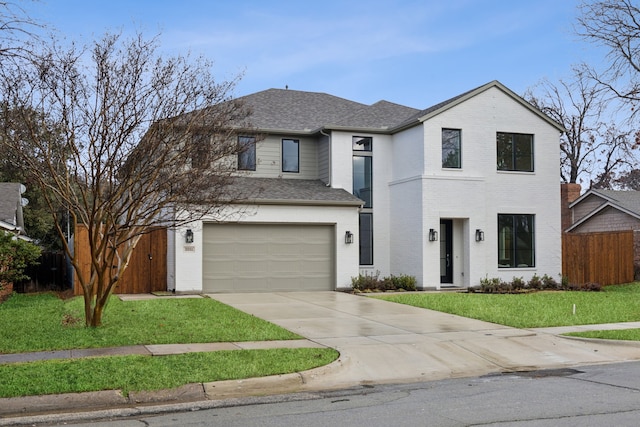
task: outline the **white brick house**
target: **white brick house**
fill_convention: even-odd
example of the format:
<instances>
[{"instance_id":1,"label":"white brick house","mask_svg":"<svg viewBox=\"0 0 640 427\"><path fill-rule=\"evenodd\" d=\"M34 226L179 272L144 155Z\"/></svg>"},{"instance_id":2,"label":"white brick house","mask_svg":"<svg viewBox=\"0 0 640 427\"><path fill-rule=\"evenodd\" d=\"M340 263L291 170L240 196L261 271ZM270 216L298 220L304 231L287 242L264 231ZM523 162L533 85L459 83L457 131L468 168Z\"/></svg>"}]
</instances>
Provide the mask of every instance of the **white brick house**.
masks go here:
<instances>
[{"instance_id":1,"label":"white brick house","mask_svg":"<svg viewBox=\"0 0 640 427\"><path fill-rule=\"evenodd\" d=\"M219 292L347 289L357 274L408 274L416 277L420 288L463 287L477 284L482 277L529 278L534 274L558 276L561 272L561 239L559 183L559 136L563 129L496 80L427 109L419 110L382 101L369 106L322 93L272 89L241 98L253 109L252 122L266 138L254 146L250 135L241 136L238 141L251 147L238 161L239 168L248 172L239 184L261 189L259 196L243 204L244 214L218 221L213 217L170 234L168 287L179 292Z\"/></svg>"}]
</instances>

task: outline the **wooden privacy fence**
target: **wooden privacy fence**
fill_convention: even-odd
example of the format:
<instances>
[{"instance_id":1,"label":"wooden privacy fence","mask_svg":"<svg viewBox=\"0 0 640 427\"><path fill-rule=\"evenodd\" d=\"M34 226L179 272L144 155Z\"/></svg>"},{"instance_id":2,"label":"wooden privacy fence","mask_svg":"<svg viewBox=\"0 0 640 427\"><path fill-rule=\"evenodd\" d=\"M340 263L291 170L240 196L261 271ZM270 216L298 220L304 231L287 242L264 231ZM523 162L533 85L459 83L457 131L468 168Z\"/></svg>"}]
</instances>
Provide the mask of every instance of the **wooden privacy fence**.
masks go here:
<instances>
[{"instance_id":1,"label":"wooden privacy fence","mask_svg":"<svg viewBox=\"0 0 640 427\"><path fill-rule=\"evenodd\" d=\"M634 234L632 230L626 231L587 233L563 233L562 242L562 264L563 276L567 277L570 283L580 284L589 283L597 283L605 285L628 283L634 281Z\"/></svg>"},{"instance_id":2,"label":"wooden privacy fence","mask_svg":"<svg viewBox=\"0 0 640 427\"><path fill-rule=\"evenodd\" d=\"M167 287L167 230L163 228L156 228L142 236L132 253L129 264L122 277L114 289L114 293L125 294L136 294L166 291ZM87 227L80 225L76 227L74 241L74 250L80 264L83 277L88 279L90 274L90 266L91 262ZM84 292L76 276L74 283L74 295L80 295Z\"/></svg>"}]
</instances>

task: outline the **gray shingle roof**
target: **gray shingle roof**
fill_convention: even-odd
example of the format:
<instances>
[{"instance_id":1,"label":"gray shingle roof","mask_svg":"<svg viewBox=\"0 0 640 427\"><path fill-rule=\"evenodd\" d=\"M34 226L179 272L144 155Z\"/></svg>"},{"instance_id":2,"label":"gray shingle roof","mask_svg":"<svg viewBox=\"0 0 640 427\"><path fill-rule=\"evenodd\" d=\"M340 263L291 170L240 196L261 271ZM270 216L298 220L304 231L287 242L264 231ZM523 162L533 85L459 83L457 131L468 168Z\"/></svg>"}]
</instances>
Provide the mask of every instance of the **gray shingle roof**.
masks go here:
<instances>
[{"instance_id":1,"label":"gray shingle roof","mask_svg":"<svg viewBox=\"0 0 640 427\"><path fill-rule=\"evenodd\" d=\"M329 187L320 180L313 180L269 178L236 177L229 189L229 193L244 195L249 199L238 202L279 204L324 205L361 206L364 202L343 189Z\"/></svg>"},{"instance_id":2,"label":"gray shingle roof","mask_svg":"<svg viewBox=\"0 0 640 427\"><path fill-rule=\"evenodd\" d=\"M285 130L307 132L316 130L330 123L336 123L348 116L368 107L366 105L323 93L309 92L281 89L269 89L239 98L252 112L250 119L252 126L262 130Z\"/></svg>"},{"instance_id":3,"label":"gray shingle roof","mask_svg":"<svg viewBox=\"0 0 640 427\"><path fill-rule=\"evenodd\" d=\"M342 127L359 128L369 128L373 129L380 128L387 129L392 128L405 121L409 117L415 114L420 110L382 100L372 105L362 109L336 123L328 123L328 125L334 124Z\"/></svg>"},{"instance_id":4,"label":"gray shingle roof","mask_svg":"<svg viewBox=\"0 0 640 427\"><path fill-rule=\"evenodd\" d=\"M599 195L609 201L614 205L634 213L640 217L640 191L628 191L606 190L597 190L593 189L592 193Z\"/></svg>"}]
</instances>

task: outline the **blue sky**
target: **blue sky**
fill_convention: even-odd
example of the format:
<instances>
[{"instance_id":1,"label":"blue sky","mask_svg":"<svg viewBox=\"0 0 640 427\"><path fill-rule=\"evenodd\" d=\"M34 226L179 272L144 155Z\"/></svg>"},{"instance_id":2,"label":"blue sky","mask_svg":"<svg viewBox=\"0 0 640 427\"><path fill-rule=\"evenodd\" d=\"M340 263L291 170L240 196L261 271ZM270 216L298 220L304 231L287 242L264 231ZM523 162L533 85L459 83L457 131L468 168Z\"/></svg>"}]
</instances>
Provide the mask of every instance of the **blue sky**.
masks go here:
<instances>
[{"instance_id":1,"label":"blue sky","mask_svg":"<svg viewBox=\"0 0 640 427\"><path fill-rule=\"evenodd\" d=\"M245 73L234 93L239 96L274 87L323 92L368 104L383 99L416 108L424 108L493 80L498 80L520 94L543 78L553 80L569 77L571 65L584 61L594 64L603 59L595 48L578 39L573 30L580 0L476 0L368 1L330 0L319 1L219 0L41 0L26 7L32 17L49 24L70 40L85 42L98 38L107 31L121 31L126 34L140 29L148 38L160 33L162 51L168 54L183 53L202 54L215 62L215 75L225 80L239 73Z\"/></svg>"}]
</instances>

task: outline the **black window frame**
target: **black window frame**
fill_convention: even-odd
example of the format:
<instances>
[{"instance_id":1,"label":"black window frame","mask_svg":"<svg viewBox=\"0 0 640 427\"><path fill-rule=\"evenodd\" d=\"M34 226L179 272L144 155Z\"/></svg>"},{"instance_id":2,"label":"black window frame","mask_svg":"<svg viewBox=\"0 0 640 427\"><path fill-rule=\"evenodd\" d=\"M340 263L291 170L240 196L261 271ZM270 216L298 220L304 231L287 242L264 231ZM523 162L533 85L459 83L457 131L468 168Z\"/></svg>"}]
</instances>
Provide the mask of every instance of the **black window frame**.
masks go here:
<instances>
[{"instance_id":1,"label":"black window frame","mask_svg":"<svg viewBox=\"0 0 640 427\"><path fill-rule=\"evenodd\" d=\"M255 171L257 162L256 155L256 136L245 136L238 136L238 161L237 168L238 170Z\"/></svg>"},{"instance_id":2,"label":"black window frame","mask_svg":"<svg viewBox=\"0 0 640 427\"><path fill-rule=\"evenodd\" d=\"M291 173L300 173L300 141L297 139L283 138L281 144L281 168L282 172ZM285 160L285 142L290 142L294 143L295 149L295 168L285 168L286 163Z\"/></svg>"},{"instance_id":3,"label":"black window frame","mask_svg":"<svg viewBox=\"0 0 640 427\"><path fill-rule=\"evenodd\" d=\"M531 172L535 171L534 158L535 154L534 147L534 134L503 132L497 132L496 136L497 170L502 171ZM528 149L524 149L525 143L523 140L526 136ZM525 152L525 155L520 154Z\"/></svg>"},{"instance_id":4,"label":"black window frame","mask_svg":"<svg viewBox=\"0 0 640 427\"><path fill-rule=\"evenodd\" d=\"M442 128L442 168L451 169L462 169L462 152L461 148L462 142L462 130L453 128ZM453 147L449 146L454 143L451 136L446 136L446 133L453 133L454 131L457 135L457 145ZM455 159L455 164L447 163L451 159ZM454 153L453 157L450 156Z\"/></svg>"},{"instance_id":5,"label":"black window frame","mask_svg":"<svg viewBox=\"0 0 640 427\"><path fill-rule=\"evenodd\" d=\"M498 250L498 267L506 269L515 268L534 268L536 264L536 219L534 214L510 214L498 214L497 222L498 224L498 240L497 244Z\"/></svg>"}]
</instances>

